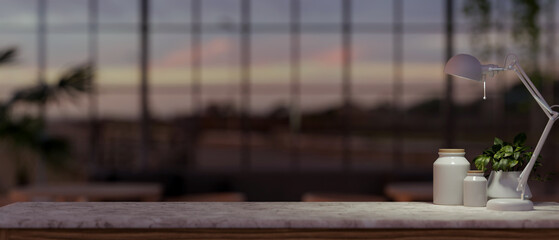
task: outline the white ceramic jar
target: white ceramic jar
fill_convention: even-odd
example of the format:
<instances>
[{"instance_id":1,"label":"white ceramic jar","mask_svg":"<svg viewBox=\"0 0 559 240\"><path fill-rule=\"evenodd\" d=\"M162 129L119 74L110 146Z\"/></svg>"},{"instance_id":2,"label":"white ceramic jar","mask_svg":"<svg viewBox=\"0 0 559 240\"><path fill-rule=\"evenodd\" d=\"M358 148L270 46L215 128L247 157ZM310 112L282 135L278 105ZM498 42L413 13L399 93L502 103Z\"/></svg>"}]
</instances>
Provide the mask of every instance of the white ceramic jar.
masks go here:
<instances>
[{"instance_id":1,"label":"white ceramic jar","mask_svg":"<svg viewBox=\"0 0 559 240\"><path fill-rule=\"evenodd\" d=\"M479 170L472 170L467 172L467 176L463 181L463 202L464 206L471 207L485 207L487 202L487 179L483 176L483 171Z\"/></svg>"},{"instance_id":2,"label":"white ceramic jar","mask_svg":"<svg viewBox=\"0 0 559 240\"><path fill-rule=\"evenodd\" d=\"M439 158L433 163L433 203L441 205L463 205L463 181L467 174L467 172L470 168L470 164L466 158L464 157L465 153L464 149L439 149Z\"/></svg>"}]
</instances>

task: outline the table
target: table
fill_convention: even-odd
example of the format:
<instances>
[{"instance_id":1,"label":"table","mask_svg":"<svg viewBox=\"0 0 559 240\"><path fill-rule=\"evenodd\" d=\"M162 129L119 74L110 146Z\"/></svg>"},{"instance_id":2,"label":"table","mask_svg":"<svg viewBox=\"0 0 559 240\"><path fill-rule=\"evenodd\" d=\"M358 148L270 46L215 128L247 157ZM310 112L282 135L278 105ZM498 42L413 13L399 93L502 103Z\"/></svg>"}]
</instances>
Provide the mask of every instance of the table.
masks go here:
<instances>
[{"instance_id":1,"label":"table","mask_svg":"<svg viewBox=\"0 0 559 240\"><path fill-rule=\"evenodd\" d=\"M327 203L283 202L195 203L117 202L27 202L13 204L0 208L0 240L19 239L175 239L197 238L202 239L283 239L287 238L338 239L371 239L380 238L403 239L477 239L481 237L497 239L559 239L559 203L535 203L535 211L519 212L498 212L480 208L472 208L460 206L443 206L420 202L353 202Z\"/></svg>"},{"instance_id":2,"label":"table","mask_svg":"<svg viewBox=\"0 0 559 240\"><path fill-rule=\"evenodd\" d=\"M65 183L49 185L33 185L11 190L9 194L10 199L15 202L20 201L129 201L133 200L146 201L156 201L160 199L162 192L162 185L155 183L129 183L123 182L119 183L103 182L87 182L85 183Z\"/></svg>"}]
</instances>

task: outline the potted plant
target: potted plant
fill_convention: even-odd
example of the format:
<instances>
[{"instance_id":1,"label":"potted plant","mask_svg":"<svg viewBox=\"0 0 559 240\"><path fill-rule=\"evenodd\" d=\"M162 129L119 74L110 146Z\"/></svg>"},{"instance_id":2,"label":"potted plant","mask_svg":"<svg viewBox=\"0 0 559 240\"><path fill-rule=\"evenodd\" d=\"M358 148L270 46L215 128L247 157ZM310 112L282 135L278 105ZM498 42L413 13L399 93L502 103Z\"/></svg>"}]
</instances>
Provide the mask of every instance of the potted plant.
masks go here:
<instances>
[{"instance_id":1,"label":"potted plant","mask_svg":"<svg viewBox=\"0 0 559 240\"><path fill-rule=\"evenodd\" d=\"M474 160L475 165L478 170L491 171L488 181L488 186L487 193L489 198L519 198L522 192L516 191L519 175L534 153L530 151L531 147L525 146L526 138L526 133L519 133L514 138L512 143L506 142L496 137L492 146L484 150L482 154L476 157ZM531 198L531 192L527 185L525 194L525 198ZM534 172L538 166L542 166L538 160L533 169Z\"/></svg>"}]
</instances>

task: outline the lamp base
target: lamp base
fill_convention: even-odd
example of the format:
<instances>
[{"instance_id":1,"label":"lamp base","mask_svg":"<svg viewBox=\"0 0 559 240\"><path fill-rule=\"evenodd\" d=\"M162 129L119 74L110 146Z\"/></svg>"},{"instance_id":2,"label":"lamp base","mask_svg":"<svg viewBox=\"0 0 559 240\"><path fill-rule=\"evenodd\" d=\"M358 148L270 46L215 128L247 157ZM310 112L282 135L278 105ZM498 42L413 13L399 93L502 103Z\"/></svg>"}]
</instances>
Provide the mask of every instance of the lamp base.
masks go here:
<instances>
[{"instance_id":1,"label":"lamp base","mask_svg":"<svg viewBox=\"0 0 559 240\"><path fill-rule=\"evenodd\" d=\"M491 210L502 211L528 211L533 210L533 205L532 201L528 200L514 199L492 199L487 202L487 209Z\"/></svg>"}]
</instances>

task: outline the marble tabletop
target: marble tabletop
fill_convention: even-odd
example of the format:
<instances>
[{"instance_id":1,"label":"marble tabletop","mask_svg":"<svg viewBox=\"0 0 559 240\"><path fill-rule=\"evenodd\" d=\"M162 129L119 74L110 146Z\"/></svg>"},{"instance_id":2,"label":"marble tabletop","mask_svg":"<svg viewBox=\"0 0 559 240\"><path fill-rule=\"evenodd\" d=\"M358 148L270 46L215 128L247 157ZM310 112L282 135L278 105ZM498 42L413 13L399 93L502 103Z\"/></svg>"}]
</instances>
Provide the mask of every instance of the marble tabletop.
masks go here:
<instances>
[{"instance_id":1,"label":"marble tabletop","mask_svg":"<svg viewBox=\"0 0 559 240\"><path fill-rule=\"evenodd\" d=\"M13 228L44 228L65 229L88 228L259 228L323 228L346 229L403 228L518 228L559 228L559 203L536 203L534 211L518 212L501 212L478 208L458 206L443 206L419 202L335 202L316 203L294 202L239 202L235 203L157 202L20 202L0 208L0 229Z\"/></svg>"}]
</instances>

